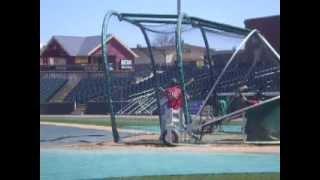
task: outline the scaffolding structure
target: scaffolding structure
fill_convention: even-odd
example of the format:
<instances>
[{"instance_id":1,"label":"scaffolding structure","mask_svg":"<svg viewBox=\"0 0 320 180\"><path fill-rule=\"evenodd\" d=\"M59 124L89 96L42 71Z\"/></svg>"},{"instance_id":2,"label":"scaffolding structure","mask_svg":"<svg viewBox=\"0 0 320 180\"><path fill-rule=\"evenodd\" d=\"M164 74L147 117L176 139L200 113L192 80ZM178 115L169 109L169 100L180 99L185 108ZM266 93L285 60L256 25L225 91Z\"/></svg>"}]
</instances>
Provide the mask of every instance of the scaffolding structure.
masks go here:
<instances>
[{"instance_id":1,"label":"scaffolding structure","mask_svg":"<svg viewBox=\"0 0 320 180\"><path fill-rule=\"evenodd\" d=\"M186 90L186 83L183 63L183 40L181 36L183 29L182 25L187 25L200 30L204 44L205 44L206 54L210 71L210 80L215 81L196 114L195 119L202 113L209 99L219 83L221 83L222 78L229 66L234 60L238 53L252 36L257 36L268 47L275 57L280 63L280 56L257 30L251 30L211 21L191 16L184 13L181 13L177 15L171 14L145 14L123 13L119 13L115 11L109 11L105 16L103 21L101 38L103 58L105 67L106 87L106 95L110 112L113 135L114 142L119 142L120 138L117 128L116 119L116 114L138 114L143 112L147 114L152 114L156 109L160 109L161 105L160 100L161 99L160 92L161 86L159 82L159 76L156 70L156 66L155 59L150 39L147 32L160 33L166 33L150 28L150 25L159 25L163 24L168 25L174 25L175 29L173 33L175 33L175 45L177 66L179 77L179 81L184 99L183 111L185 123L188 127L186 130L190 136L200 139L203 133L204 128L213 124L217 124L221 121L225 120L238 114L261 105L270 101L280 98L280 95L270 100L260 103L257 105L244 108L220 117L215 117L203 124L196 126L192 125L193 117L191 117L189 110L189 105ZM112 83L112 76L109 65L108 54L107 38L109 34L109 26L111 17L117 17L118 20L127 22L139 28L145 40L147 47L151 65L154 76L152 78L155 85L153 89L149 89L130 96L130 98L127 105L121 108L118 112L114 112L112 95L111 91ZM226 65L216 78L214 74L211 48L208 42L207 32L213 32L218 34L222 34L230 36L239 36L244 37L244 39L228 61ZM193 132L197 130L200 131L200 136L195 136ZM159 112L159 117L160 123L162 117Z\"/></svg>"}]
</instances>

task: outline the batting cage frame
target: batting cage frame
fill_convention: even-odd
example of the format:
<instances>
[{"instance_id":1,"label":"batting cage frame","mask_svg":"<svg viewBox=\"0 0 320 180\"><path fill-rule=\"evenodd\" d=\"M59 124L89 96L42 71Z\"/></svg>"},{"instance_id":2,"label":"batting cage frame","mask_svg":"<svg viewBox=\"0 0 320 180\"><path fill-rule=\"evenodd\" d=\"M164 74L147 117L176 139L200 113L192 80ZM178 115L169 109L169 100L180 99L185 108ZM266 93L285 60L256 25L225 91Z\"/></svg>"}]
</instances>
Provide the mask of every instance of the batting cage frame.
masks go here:
<instances>
[{"instance_id":1,"label":"batting cage frame","mask_svg":"<svg viewBox=\"0 0 320 180\"><path fill-rule=\"evenodd\" d=\"M149 36L146 31L155 31L144 25L149 24L171 24L176 26L175 31L175 45L177 65L179 77L179 83L182 90L183 98L183 113L186 126L185 130L189 136L201 141L203 129L207 126L229 118L235 115L263 105L271 101L280 99L280 95L249 107L246 107L236 111L216 118L202 125L196 127L192 127L192 117L189 111L189 106L186 91L186 84L184 75L183 58L183 48L182 29L182 25L189 25L200 30L205 47L207 59L210 70L209 75L213 78L214 71L211 56L210 46L205 30L213 31L237 35L245 37L239 46L232 55L223 69L219 74L216 79L211 79L214 83L206 97L202 103L200 108L196 114L197 117L202 112L204 107L229 65L231 63L238 52L251 36L255 35L263 41L278 61L280 62L280 56L260 33L258 30L251 30L211 21L191 16L181 12L179 15L169 14L146 14L124 13L119 13L115 11L108 11L104 17L102 27L101 38L102 50L104 66L104 70L106 81L105 85L107 101L107 107L106 108L110 110L111 123L114 143L120 142L120 137L117 129L116 114L113 106L112 89L112 74L109 68L108 50L107 41L108 41L110 20L112 17L116 17L119 22L123 21L131 24L139 28L144 38L147 48L153 74L153 79L155 86L153 87L156 97L156 103L159 110L160 108L160 94L161 88L158 75L156 71L156 66L155 59ZM202 132L200 136L193 135L193 131L196 129ZM160 126L163 121L160 112L159 114Z\"/></svg>"}]
</instances>

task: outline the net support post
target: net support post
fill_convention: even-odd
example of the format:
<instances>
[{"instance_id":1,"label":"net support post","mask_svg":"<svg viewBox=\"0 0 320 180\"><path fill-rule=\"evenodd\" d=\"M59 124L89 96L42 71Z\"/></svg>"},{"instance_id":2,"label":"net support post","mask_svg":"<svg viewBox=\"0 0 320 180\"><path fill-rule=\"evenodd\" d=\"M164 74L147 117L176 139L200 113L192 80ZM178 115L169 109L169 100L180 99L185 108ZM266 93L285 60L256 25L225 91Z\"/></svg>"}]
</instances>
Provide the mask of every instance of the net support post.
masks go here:
<instances>
[{"instance_id":1,"label":"net support post","mask_svg":"<svg viewBox=\"0 0 320 180\"><path fill-rule=\"evenodd\" d=\"M111 11L107 12L104 18L102 26L101 41L102 52L103 56L104 68L104 72L106 80L105 87L106 92L104 91L105 94L107 98L107 102L106 109L108 109L108 105L109 105L110 113L111 125L112 127L113 141L117 143L121 140L120 139L119 134L117 130L116 119L113 106L112 94L111 90L112 84L112 79L109 67L108 54L108 46L106 40L108 35L108 27L110 20L112 16L118 16L118 13L114 11Z\"/></svg>"},{"instance_id":2,"label":"net support post","mask_svg":"<svg viewBox=\"0 0 320 180\"><path fill-rule=\"evenodd\" d=\"M280 62L280 55L278 53L272 46L264 37L265 36L261 35L258 31L257 35L258 33L259 38L261 38L261 39L267 46L272 52L276 57L279 62Z\"/></svg>"},{"instance_id":3,"label":"net support post","mask_svg":"<svg viewBox=\"0 0 320 180\"><path fill-rule=\"evenodd\" d=\"M179 14L177 23L176 32L176 50L177 58L178 64L177 62L180 79L180 86L182 87L182 91L184 99L184 105L183 109L184 111L185 123L187 126L191 124L190 114L189 111L188 104L188 100L186 94L186 88L184 76L183 62L182 57L182 45L181 32L181 28L183 20L183 19L188 16L184 13L180 13L182 14Z\"/></svg>"},{"instance_id":4,"label":"net support post","mask_svg":"<svg viewBox=\"0 0 320 180\"><path fill-rule=\"evenodd\" d=\"M201 105L200 109L198 110L197 115L199 115L202 111L209 98L213 92L220 81L222 77L226 70L234 59L235 57L248 40L248 39L256 33L258 32L255 30L253 30L245 37L236 50L232 55L228 61L226 65L215 81L207 96Z\"/></svg>"},{"instance_id":5,"label":"net support post","mask_svg":"<svg viewBox=\"0 0 320 180\"><path fill-rule=\"evenodd\" d=\"M204 31L203 27L199 26L201 27L199 27L204 41L206 49L206 54L210 70L211 80L212 82L214 77L213 70L212 60L211 57L210 48L207 38L205 30Z\"/></svg>"}]
</instances>

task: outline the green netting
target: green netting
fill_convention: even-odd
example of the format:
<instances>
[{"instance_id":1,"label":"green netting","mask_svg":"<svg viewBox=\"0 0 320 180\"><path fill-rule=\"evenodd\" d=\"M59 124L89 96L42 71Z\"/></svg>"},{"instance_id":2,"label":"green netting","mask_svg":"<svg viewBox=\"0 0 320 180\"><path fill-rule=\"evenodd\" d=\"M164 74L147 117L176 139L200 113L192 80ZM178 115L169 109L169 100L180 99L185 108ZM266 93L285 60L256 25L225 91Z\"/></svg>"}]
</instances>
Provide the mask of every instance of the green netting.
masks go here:
<instances>
[{"instance_id":1,"label":"green netting","mask_svg":"<svg viewBox=\"0 0 320 180\"><path fill-rule=\"evenodd\" d=\"M114 13L120 21L130 22L126 24L135 26L138 34L143 34L143 38L137 43L136 52L139 52L139 56L145 56L144 65L149 64L138 71L148 70L147 74L142 75L133 73L129 76L137 80L114 88L112 81L108 80L109 84L105 87L113 89L107 97L112 104L127 102L112 114L140 115L158 115L161 120L160 102L161 97L157 95L161 89L165 89L172 79L177 79L183 88L185 106L184 113L187 127L180 129L183 136L187 134L189 139L203 137L211 142L215 142L215 133L223 132L222 124L236 119L239 126L243 125L242 113L236 112L252 105L245 100L244 96L251 100L264 101L275 96L279 95L280 69L279 57L272 50L257 31L250 32L247 30L196 18L184 16L181 26L177 23L180 19L175 15L121 14ZM265 114L261 117L264 125L256 124L258 129L262 127L268 130L268 134L277 132L276 125L277 119L272 119L274 111L268 109L261 108ZM200 108L196 109L190 119L188 114L191 114L191 103L200 103ZM253 133L248 138L261 139L259 134ZM239 91L243 86L247 87L246 91ZM115 99L117 92L121 98ZM253 120L248 120L249 127ZM107 57L104 51L106 66ZM107 31L103 33L103 37L107 35ZM133 124L130 128L137 127ZM119 38L125 39L125 36ZM255 114L251 112L247 114Z\"/></svg>"},{"instance_id":2,"label":"green netting","mask_svg":"<svg viewBox=\"0 0 320 180\"><path fill-rule=\"evenodd\" d=\"M247 120L246 125L245 132L247 135L247 141L269 141L280 140L280 98L262 105L256 108L251 109L246 112L246 118Z\"/></svg>"}]
</instances>

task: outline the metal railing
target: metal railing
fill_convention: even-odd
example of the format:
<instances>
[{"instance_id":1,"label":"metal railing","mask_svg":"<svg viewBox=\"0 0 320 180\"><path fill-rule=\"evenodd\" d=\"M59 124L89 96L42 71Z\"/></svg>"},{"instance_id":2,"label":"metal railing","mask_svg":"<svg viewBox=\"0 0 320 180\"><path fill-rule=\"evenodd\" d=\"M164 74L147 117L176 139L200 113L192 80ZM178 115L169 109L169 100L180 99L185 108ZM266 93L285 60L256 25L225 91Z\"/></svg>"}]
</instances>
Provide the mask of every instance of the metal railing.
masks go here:
<instances>
[{"instance_id":1,"label":"metal railing","mask_svg":"<svg viewBox=\"0 0 320 180\"><path fill-rule=\"evenodd\" d=\"M101 71L103 70L103 66L102 65L90 64L77 64L73 65L40 65L40 71Z\"/></svg>"}]
</instances>

